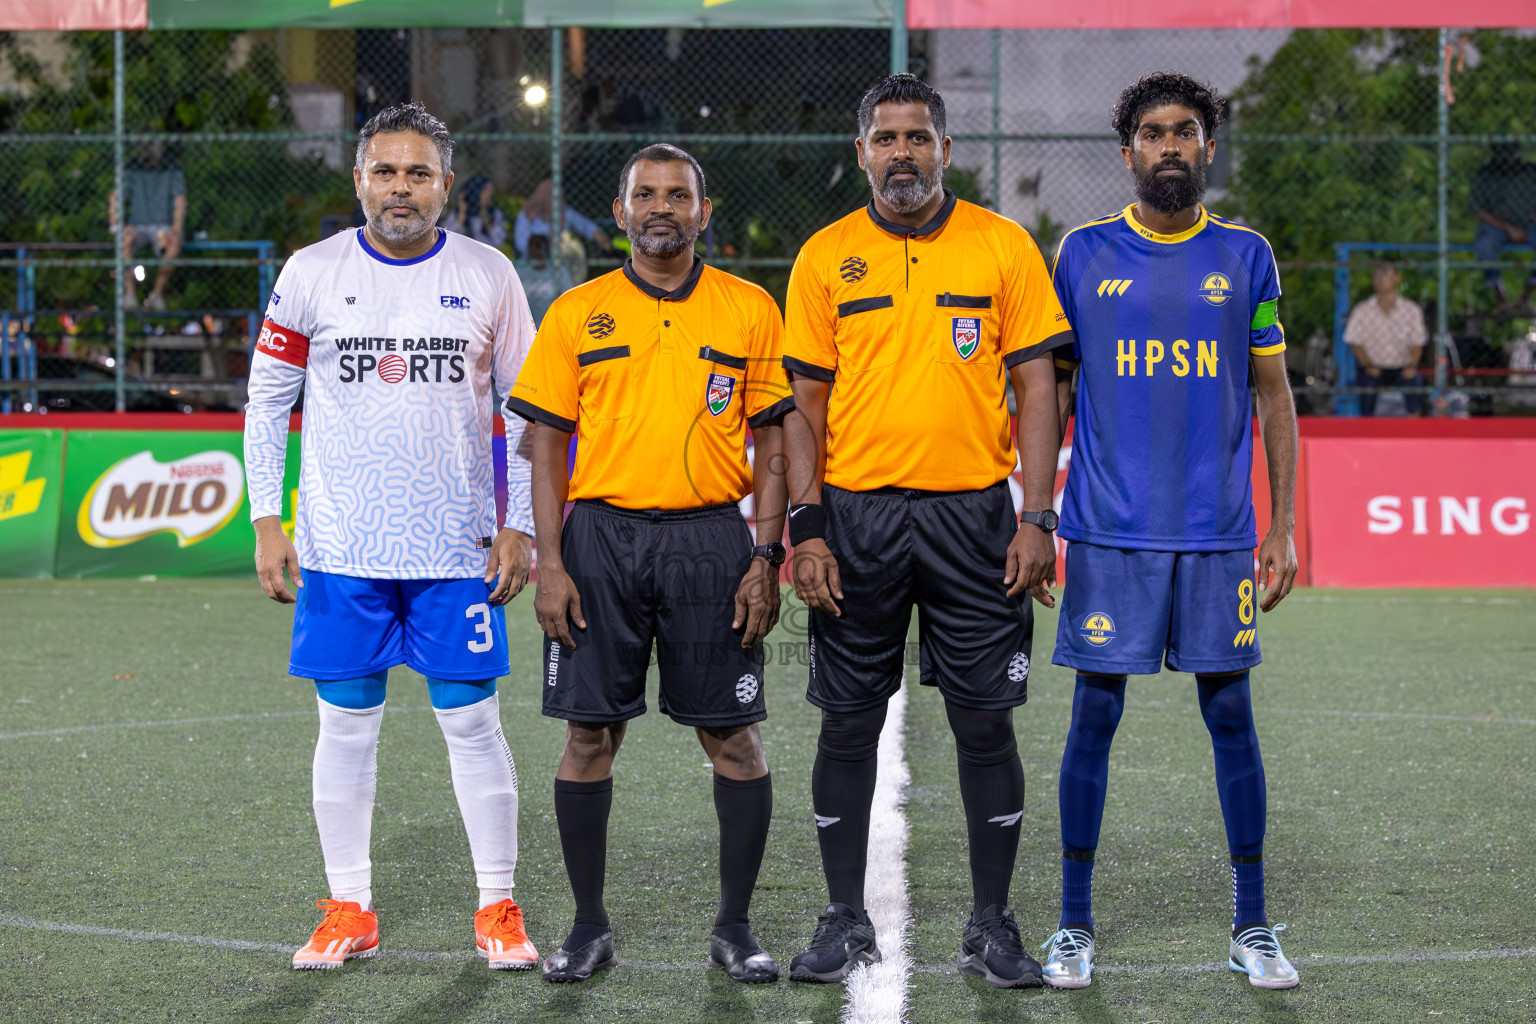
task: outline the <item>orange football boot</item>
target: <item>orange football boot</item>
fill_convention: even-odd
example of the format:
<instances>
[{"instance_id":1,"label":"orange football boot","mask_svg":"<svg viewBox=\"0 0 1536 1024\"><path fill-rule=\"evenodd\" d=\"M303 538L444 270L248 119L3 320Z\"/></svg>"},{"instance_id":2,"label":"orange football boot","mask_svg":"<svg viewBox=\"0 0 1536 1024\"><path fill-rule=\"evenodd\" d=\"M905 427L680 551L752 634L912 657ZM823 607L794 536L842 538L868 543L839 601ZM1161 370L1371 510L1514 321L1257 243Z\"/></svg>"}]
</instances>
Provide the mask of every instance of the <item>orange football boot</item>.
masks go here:
<instances>
[{"instance_id":1,"label":"orange football boot","mask_svg":"<svg viewBox=\"0 0 1536 1024\"><path fill-rule=\"evenodd\" d=\"M527 936L520 907L510 898L480 909L475 916L476 945L479 956L486 958L491 969L508 970L529 970L538 963L539 954Z\"/></svg>"},{"instance_id":2,"label":"orange football boot","mask_svg":"<svg viewBox=\"0 0 1536 1024\"><path fill-rule=\"evenodd\" d=\"M373 910L364 911L357 903L325 899L317 901L316 906L326 911L325 917L307 944L294 955L292 963L295 969L335 969L350 959L375 957L379 951L379 940L377 916Z\"/></svg>"}]
</instances>

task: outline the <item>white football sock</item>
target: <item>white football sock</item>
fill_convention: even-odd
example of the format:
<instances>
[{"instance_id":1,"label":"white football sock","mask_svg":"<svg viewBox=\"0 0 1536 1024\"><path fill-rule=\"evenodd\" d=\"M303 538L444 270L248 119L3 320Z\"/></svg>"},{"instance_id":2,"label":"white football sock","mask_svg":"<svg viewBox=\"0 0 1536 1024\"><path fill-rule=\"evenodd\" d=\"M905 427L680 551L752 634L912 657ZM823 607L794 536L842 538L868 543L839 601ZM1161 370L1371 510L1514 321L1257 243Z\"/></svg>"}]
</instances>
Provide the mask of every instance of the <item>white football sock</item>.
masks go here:
<instances>
[{"instance_id":1,"label":"white football sock","mask_svg":"<svg viewBox=\"0 0 1536 1024\"><path fill-rule=\"evenodd\" d=\"M384 704L364 710L344 709L318 699L320 724L313 765L312 783L313 805L332 899L358 902L364 911L372 903L370 847L371 821L376 789L376 751Z\"/></svg>"},{"instance_id":2,"label":"white football sock","mask_svg":"<svg viewBox=\"0 0 1536 1024\"><path fill-rule=\"evenodd\" d=\"M479 891L479 908L483 909L511 898L511 888L489 888L481 887Z\"/></svg>"},{"instance_id":3,"label":"white football sock","mask_svg":"<svg viewBox=\"0 0 1536 1024\"><path fill-rule=\"evenodd\" d=\"M515 766L499 722L499 697L494 694L484 700L462 708L435 711L447 744L453 785L467 834L483 902L489 891L504 893L490 902L499 902L512 885L517 855L518 790Z\"/></svg>"}]
</instances>

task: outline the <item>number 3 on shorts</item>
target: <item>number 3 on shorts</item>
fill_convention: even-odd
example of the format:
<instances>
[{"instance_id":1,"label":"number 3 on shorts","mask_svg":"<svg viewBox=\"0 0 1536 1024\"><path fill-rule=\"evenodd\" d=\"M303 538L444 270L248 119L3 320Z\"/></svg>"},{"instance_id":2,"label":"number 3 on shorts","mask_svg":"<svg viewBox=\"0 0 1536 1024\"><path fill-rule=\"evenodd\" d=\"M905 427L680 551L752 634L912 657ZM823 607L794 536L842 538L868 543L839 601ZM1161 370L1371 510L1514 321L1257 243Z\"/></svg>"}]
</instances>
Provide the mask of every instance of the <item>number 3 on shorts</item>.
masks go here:
<instances>
[{"instance_id":1,"label":"number 3 on shorts","mask_svg":"<svg viewBox=\"0 0 1536 1024\"><path fill-rule=\"evenodd\" d=\"M472 619L478 616L481 620L474 625L474 629L481 639L472 639L467 642L468 651L479 654L492 650L494 643L490 622L491 611L487 603L478 603L468 607L465 612L465 618Z\"/></svg>"},{"instance_id":2,"label":"number 3 on shorts","mask_svg":"<svg viewBox=\"0 0 1536 1024\"><path fill-rule=\"evenodd\" d=\"M1238 591L1239 600L1238 613L1240 621L1244 626L1252 623L1254 614L1253 600L1254 588L1254 582L1250 579L1245 579L1239 584ZM472 643L470 649L475 649Z\"/></svg>"}]
</instances>

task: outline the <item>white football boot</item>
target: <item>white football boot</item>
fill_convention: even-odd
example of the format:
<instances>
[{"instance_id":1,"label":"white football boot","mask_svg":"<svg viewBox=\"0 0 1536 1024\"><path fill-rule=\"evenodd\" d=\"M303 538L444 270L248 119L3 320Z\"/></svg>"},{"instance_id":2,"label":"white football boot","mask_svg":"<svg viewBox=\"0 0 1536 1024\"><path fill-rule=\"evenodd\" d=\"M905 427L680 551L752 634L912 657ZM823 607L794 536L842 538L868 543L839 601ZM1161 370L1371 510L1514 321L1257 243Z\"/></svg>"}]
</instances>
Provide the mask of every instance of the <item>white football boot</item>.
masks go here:
<instances>
[{"instance_id":1,"label":"white football boot","mask_svg":"<svg viewBox=\"0 0 1536 1024\"><path fill-rule=\"evenodd\" d=\"M1042 971L1046 985L1060 989L1080 989L1090 986L1095 947L1093 934L1089 931L1077 928L1063 928L1054 933L1040 948L1048 952Z\"/></svg>"},{"instance_id":2,"label":"white football boot","mask_svg":"<svg viewBox=\"0 0 1536 1024\"><path fill-rule=\"evenodd\" d=\"M1298 971L1285 956L1275 934L1285 929L1285 923L1273 927L1259 926L1246 928L1230 941L1229 964L1232 970L1247 974L1252 986L1268 989L1287 989L1299 985Z\"/></svg>"}]
</instances>

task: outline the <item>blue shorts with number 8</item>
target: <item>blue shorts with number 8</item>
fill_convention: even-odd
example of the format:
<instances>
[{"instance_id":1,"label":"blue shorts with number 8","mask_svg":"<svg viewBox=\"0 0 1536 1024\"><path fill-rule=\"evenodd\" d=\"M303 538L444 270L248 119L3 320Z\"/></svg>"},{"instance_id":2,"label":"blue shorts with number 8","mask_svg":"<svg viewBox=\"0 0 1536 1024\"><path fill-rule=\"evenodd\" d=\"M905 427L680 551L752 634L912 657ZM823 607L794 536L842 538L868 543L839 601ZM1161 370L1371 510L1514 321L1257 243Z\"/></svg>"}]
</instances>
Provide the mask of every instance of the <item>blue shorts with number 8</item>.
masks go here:
<instances>
[{"instance_id":1,"label":"blue shorts with number 8","mask_svg":"<svg viewBox=\"0 0 1536 1024\"><path fill-rule=\"evenodd\" d=\"M304 584L298 591L290 666L290 674L326 682L358 678L402 664L428 677L456 681L479 681L508 674L509 668L504 609L488 604L492 587L479 577L445 580L368 579L308 570L302 573Z\"/></svg>"},{"instance_id":2,"label":"blue shorts with number 8","mask_svg":"<svg viewBox=\"0 0 1536 1024\"><path fill-rule=\"evenodd\" d=\"M1256 628L1257 594L1253 551L1179 552L1116 549L1075 541L1067 549L1066 578L1053 663L1089 672L1113 675L1157 673L1165 660L1169 670L1198 673L1235 672L1261 663Z\"/></svg>"}]
</instances>

